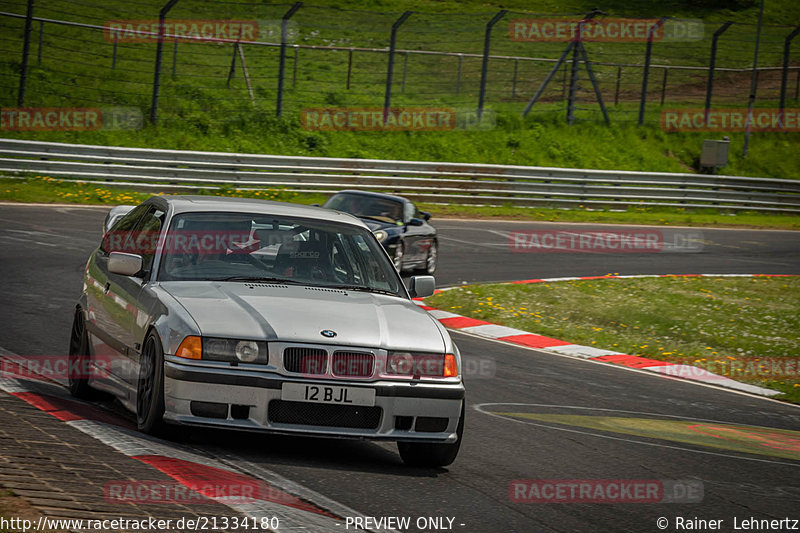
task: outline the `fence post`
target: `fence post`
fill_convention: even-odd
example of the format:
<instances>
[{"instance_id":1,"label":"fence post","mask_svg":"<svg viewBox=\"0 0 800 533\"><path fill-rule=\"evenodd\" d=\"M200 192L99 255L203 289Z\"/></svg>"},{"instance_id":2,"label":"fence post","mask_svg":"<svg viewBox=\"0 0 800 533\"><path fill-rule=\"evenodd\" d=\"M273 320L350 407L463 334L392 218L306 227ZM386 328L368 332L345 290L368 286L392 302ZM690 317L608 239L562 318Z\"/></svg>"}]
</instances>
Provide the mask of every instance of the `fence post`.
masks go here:
<instances>
[{"instance_id":1,"label":"fence post","mask_svg":"<svg viewBox=\"0 0 800 533\"><path fill-rule=\"evenodd\" d=\"M664 105L666 88L669 69L665 67L663 70L662 86L660 104L662 106Z\"/></svg>"},{"instance_id":2,"label":"fence post","mask_svg":"<svg viewBox=\"0 0 800 533\"><path fill-rule=\"evenodd\" d=\"M516 58L514 61L514 66L512 80L512 99L515 98L516 94L517 77L518 69L518 61Z\"/></svg>"},{"instance_id":3,"label":"fence post","mask_svg":"<svg viewBox=\"0 0 800 533\"><path fill-rule=\"evenodd\" d=\"M38 38L37 59L37 64L41 66L42 60L43 35L44 25L44 21L40 21L39 26Z\"/></svg>"},{"instance_id":4,"label":"fence post","mask_svg":"<svg viewBox=\"0 0 800 533\"><path fill-rule=\"evenodd\" d=\"M456 94L460 94L462 74L462 71L463 55L459 53L458 58L457 80L456 87Z\"/></svg>"},{"instance_id":5,"label":"fence post","mask_svg":"<svg viewBox=\"0 0 800 533\"><path fill-rule=\"evenodd\" d=\"M705 109L704 115L706 121L710 111L714 79L716 58L718 41L719 38L734 22L728 21L718 28L713 35L711 48L707 86L706 94Z\"/></svg>"},{"instance_id":6,"label":"fence post","mask_svg":"<svg viewBox=\"0 0 800 533\"><path fill-rule=\"evenodd\" d=\"M235 71L236 63L238 48L240 45L238 41L233 44L232 58L226 83L226 87L230 87L230 82L235 75Z\"/></svg>"},{"instance_id":7,"label":"fence post","mask_svg":"<svg viewBox=\"0 0 800 533\"><path fill-rule=\"evenodd\" d=\"M112 69L116 68L117 57L118 39L118 33L114 31L114 39L112 55Z\"/></svg>"},{"instance_id":8,"label":"fence post","mask_svg":"<svg viewBox=\"0 0 800 533\"><path fill-rule=\"evenodd\" d=\"M178 40L176 36L175 38L173 47L172 70L172 78L174 79L176 76L177 50L178 50Z\"/></svg>"},{"instance_id":9,"label":"fence post","mask_svg":"<svg viewBox=\"0 0 800 533\"><path fill-rule=\"evenodd\" d=\"M279 64L278 83L276 107L276 116L280 117L282 113L284 79L285 69L285 56L288 34L288 26L289 20L294 14L304 4L301 2L297 2L283 15L281 23L281 42L279 56Z\"/></svg>"},{"instance_id":10,"label":"fence post","mask_svg":"<svg viewBox=\"0 0 800 533\"><path fill-rule=\"evenodd\" d=\"M384 108L383 112L384 124L387 120L391 103L392 82L393 76L394 59L396 44L396 36L400 26L404 23L407 18L411 16L412 11L406 11L393 23L391 32L387 74L385 91Z\"/></svg>"},{"instance_id":11,"label":"fence post","mask_svg":"<svg viewBox=\"0 0 800 533\"><path fill-rule=\"evenodd\" d=\"M294 49L293 68L292 81L292 85L293 89L296 85L297 73L298 61L299 49L295 44Z\"/></svg>"},{"instance_id":12,"label":"fence post","mask_svg":"<svg viewBox=\"0 0 800 533\"><path fill-rule=\"evenodd\" d=\"M351 48L348 52L348 63L347 72L346 89L350 91L351 84L351 80L353 60L353 51Z\"/></svg>"},{"instance_id":13,"label":"fence post","mask_svg":"<svg viewBox=\"0 0 800 533\"><path fill-rule=\"evenodd\" d=\"M782 76L780 94L780 102L779 106L780 118L782 124L785 106L786 94L786 88L788 81L790 50L792 40L800 33L800 26L798 26L785 38L784 46Z\"/></svg>"},{"instance_id":14,"label":"fence post","mask_svg":"<svg viewBox=\"0 0 800 533\"><path fill-rule=\"evenodd\" d=\"M502 10L497 13L494 16L486 25L485 34L481 76L481 80L477 113L477 117L480 122L482 116L484 107L488 71L489 55L491 40L491 34L493 26L509 11L506 10Z\"/></svg>"},{"instance_id":15,"label":"fence post","mask_svg":"<svg viewBox=\"0 0 800 533\"><path fill-rule=\"evenodd\" d=\"M405 89L407 70L408 59L409 55L408 52L404 52L403 69L401 88L401 93L404 93Z\"/></svg>"},{"instance_id":16,"label":"fence post","mask_svg":"<svg viewBox=\"0 0 800 533\"><path fill-rule=\"evenodd\" d=\"M576 93L579 61L578 50L582 36L583 20L578 24L576 41L572 51L573 53L572 62L570 72L570 78L567 108L567 119L568 125L572 125L574 121L574 112Z\"/></svg>"},{"instance_id":17,"label":"fence post","mask_svg":"<svg viewBox=\"0 0 800 533\"><path fill-rule=\"evenodd\" d=\"M159 33L157 42L155 68L154 78L150 120L153 125L157 125L158 115L158 103L160 87L160 80L163 55L163 44L165 33L164 21L167 14L179 0L169 0L162 8L159 13Z\"/></svg>"},{"instance_id":18,"label":"fence post","mask_svg":"<svg viewBox=\"0 0 800 533\"><path fill-rule=\"evenodd\" d=\"M615 98L614 100L615 106L618 105L620 88L621 80L621 66L618 66L617 74L616 79L615 94Z\"/></svg>"},{"instance_id":19,"label":"fence post","mask_svg":"<svg viewBox=\"0 0 800 533\"><path fill-rule=\"evenodd\" d=\"M743 157L747 157L749 150L749 142L752 126L752 117L753 109L756 97L758 72L758 59L763 18L764 4L764 0L761 0L759 12L753 63L752 71L750 92L748 100L748 111L746 120L743 153Z\"/></svg>"},{"instance_id":20,"label":"fence post","mask_svg":"<svg viewBox=\"0 0 800 533\"><path fill-rule=\"evenodd\" d=\"M797 101L800 96L800 70L797 71L796 80L795 95L794 99Z\"/></svg>"},{"instance_id":21,"label":"fence post","mask_svg":"<svg viewBox=\"0 0 800 533\"><path fill-rule=\"evenodd\" d=\"M33 15L34 0L28 0L25 27L25 31L23 45L22 59L17 102L19 107L24 106L26 85L27 79L28 61L30 46L30 37L32 29Z\"/></svg>"},{"instance_id":22,"label":"fence post","mask_svg":"<svg viewBox=\"0 0 800 533\"><path fill-rule=\"evenodd\" d=\"M649 28L647 41L645 63L643 75L642 88L639 113L638 124L641 125L644 123L644 119L646 106L646 97L649 73L651 60L653 39L656 29L662 26L665 18L661 18L656 24Z\"/></svg>"}]
</instances>

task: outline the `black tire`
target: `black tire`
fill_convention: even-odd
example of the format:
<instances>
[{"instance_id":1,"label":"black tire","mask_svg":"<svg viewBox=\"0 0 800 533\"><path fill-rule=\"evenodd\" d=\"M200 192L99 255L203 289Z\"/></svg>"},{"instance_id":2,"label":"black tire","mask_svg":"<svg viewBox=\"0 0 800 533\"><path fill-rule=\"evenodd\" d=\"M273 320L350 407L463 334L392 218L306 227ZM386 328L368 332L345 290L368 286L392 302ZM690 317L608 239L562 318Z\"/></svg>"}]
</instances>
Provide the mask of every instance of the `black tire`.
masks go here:
<instances>
[{"instance_id":1,"label":"black tire","mask_svg":"<svg viewBox=\"0 0 800 533\"><path fill-rule=\"evenodd\" d=\"M427 254L425 266L423 268L426 274L430 275L434 274L437 268L438 264L438 242L436 240L432 241L432 242Z\"/></svg>"},{"instance_id":2,"label":"black tire","mask_svg":"<svg viewBox=\"0 0 800 533\"><path fill-rule=\"evenodd\" d=\"M68 356L68 388L71 395L77 398L84 399L91 399L93 391L89 385L87 376L86 376L91 358L89 347L88 333L86 327L84 313L79 307L75 312L71 332ZM77 375L75 371L77 368Z\"/></svg>"},{"instance_id":3,"label":"black tire","mask_svg":"<svg viewBox=\"0 0 800 533\"><path fill-rule=\"evenodd\" d=\"M161 435L165 433L166 426L163 420L164 409L164 392L163 351L160 339L152 331L147 337L142 350L140 359L136 406L137 426L140 431L153 435Z\"/></svg>"},{"instance_id":4,"label":"black tire","mask_svg":"<svg viewBox=\"0 0 800 533\"><path fill-rule=\"evenodd\" d=\"M430 443L398 442L397 444L399 453L403 461L407 466L424 467L428 468L443 467L447 466L453 463L459 452L462 440L464 427L465 409L465 401L462 401L462 405L460 417L457 429L458 440L454 443Z\"/></svg>"},{"instance_id":5,"label":"black tire","mask_svg":"<svg viewBox=\"0 0 800 533\"><path fill-rule=\"evenodd\" d=\"M393 259L393 263L396 269L401 274L403 270L404 244L401 240L395 249L394 255L392 259Z\"/></svg>"}]
</instances>

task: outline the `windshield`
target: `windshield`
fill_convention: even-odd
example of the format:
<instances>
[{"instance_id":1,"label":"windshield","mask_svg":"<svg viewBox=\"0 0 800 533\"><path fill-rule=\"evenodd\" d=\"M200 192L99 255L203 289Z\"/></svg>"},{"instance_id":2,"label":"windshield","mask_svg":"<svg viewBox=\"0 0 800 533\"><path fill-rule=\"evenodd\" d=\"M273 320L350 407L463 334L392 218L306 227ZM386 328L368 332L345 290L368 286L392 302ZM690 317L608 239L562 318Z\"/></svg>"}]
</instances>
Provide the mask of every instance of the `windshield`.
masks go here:
<instances>
[{"instance_id":1,"label":"windshield","mask_svg":"<svg viewBox=\"0 0 800 533\"><path fill-rule=\"evenodd\" d=\"M159 279L163 281L186 280L224 280L237 281L256 280L283 281L311 285L370 290L403 296L399 279L384 252L367 229L317 220L299 219L258 214L215 212L181 214L173 218L162 244Z\"/></svg>"},{"instance_id":2,"label":"windshield","mask_svg":"<svg viewBox=\"0 0 800 533\"><path fill-rule=\"evenodd\" d=\"M354 194L336 194L326 202L324 207L349 213L359 217L368 218L389 223L399 224L403 224L403 202L390 199L364 195Z\"/></svg>"}]
</instances>

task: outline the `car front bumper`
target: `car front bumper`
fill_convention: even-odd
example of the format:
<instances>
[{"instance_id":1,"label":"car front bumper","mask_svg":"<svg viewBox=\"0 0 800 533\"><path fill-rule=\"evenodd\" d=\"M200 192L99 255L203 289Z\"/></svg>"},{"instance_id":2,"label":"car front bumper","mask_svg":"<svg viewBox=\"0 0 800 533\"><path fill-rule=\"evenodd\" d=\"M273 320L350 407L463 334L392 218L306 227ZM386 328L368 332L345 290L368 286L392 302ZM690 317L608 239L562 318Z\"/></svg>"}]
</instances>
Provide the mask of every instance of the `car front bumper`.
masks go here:
<instances>
[{"instance_id":1,"label":"car front bumper","mask_svg":"<svg viewBox=\"0 0 800 533\"><path fill-rule=\"evenodd\" d=\"M457 441L456 431L464 398L463 383L441 383L399 382L384 380L367 382L315 379L299 379L275 373L207 368L166 361L164 371L165 420L170 423L332 437L402 441L453 443ZM375 390L374 407L356 407L281 400L282 384L290 382L307 384L370 388Z\"/></svg>"}]
</instances>

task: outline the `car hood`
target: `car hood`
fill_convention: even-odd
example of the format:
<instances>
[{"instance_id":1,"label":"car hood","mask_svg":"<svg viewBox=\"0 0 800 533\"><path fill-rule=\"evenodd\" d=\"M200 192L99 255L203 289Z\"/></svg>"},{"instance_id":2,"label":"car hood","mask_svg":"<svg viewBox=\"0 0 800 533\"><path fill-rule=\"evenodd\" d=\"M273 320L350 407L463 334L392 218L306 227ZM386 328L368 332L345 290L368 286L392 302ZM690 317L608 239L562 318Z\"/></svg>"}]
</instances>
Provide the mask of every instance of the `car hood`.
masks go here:
<instances>
[{"instance_id":1,"label":"car hood","mask_svg":"<svg viewBox=\"0 0 800 533\"><path fill-rule=\"evenodd\" d=\"M412 302L403 298L364 292L291 285L251 284L235 282L184 282L163 282L161 287L172 296L189 312L204 336L210 336L352 346L441 353L445 350L446 344L434 319ZM321 336L321 330L331 330L337 333L335 339Z\"/></svg>"}]
</instances>

